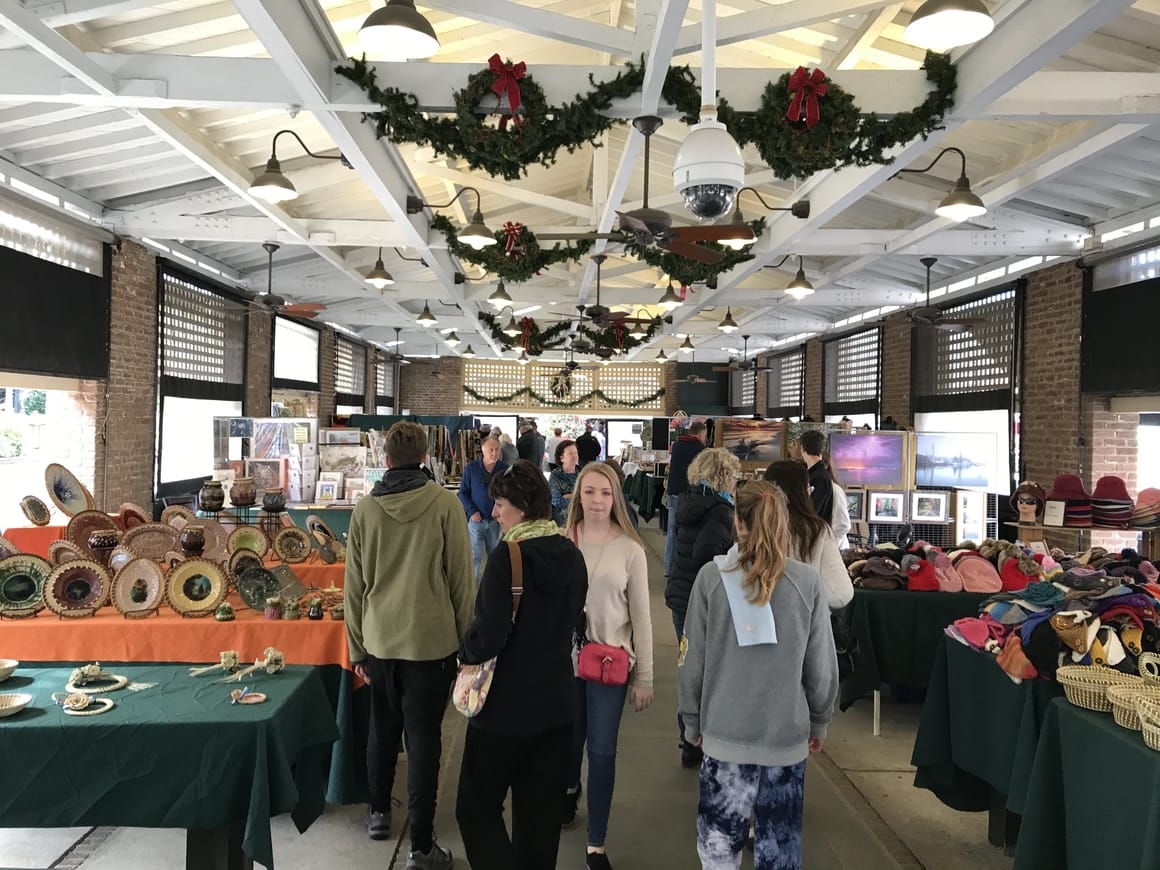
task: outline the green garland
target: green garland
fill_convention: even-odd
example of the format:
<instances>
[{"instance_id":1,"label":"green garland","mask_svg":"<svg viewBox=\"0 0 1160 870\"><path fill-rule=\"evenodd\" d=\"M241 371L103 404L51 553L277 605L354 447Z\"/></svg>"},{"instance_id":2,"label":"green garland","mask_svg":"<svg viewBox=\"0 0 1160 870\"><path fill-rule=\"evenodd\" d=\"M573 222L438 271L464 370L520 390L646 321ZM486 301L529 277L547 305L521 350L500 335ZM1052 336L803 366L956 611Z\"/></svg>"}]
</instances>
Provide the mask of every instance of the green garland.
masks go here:
<instances>
[{"instance_id":1,"label":"green garland","mask_svg":"<svg viewBox=\"0 0 1160 870\"><path fill-rule=\"evenodd\" d=\"M651 403L665 394L663 387L650 395L636 400L623 400L610 397L598 389L571 400L564 400L553 397L544 397L527 386L505 396L484 396L465 384L464 392L475 400L487 404L508 404L520 397L526 395L543 405L574 408L595 397L607 404L615 406L637 408Z\"/></svg>"},{"instance_id":2,"label":"green garland","mask_svg":"<svg viewBox=\"0 0 1160 870\"><path fill-rule=\"evenodd\" d=\"M647 328L645 338L637 339L630 336L626 329L618 342L615 328L609 327L598 329L582 326L578 331L597 348L616 349L620 347L629 350L644 344L652 338L661 325L660 320L654 320ZM524 318L531 321L527 354L534 356L541 354L544 350L563 347L568 336L572 321L568 320L559 321L543 328L532 318ZM492 336L506 351L521 346L520 337L512 337L503 332L499 317L487 311L481 311L478 316L480 321L487 326Z\"/></svg>"},{"instance_id":3,"label":"green garland","mask_svg":"<svg viewBox=\"0 0 1160 870\"><path fill-rule=\"evenodd\" d=\"M506 255L506 237L502 231L494 233L498 243L478 250L461 242L458 238L454 224L444 215L436 215L429 226L445 235L450 253L462 260L483 267L489 272L514 283L526 282L546 268L557 263L577 261L590 250L593 244L592 240L578 240L573 243L558 244L546 249L540 246L534 234L527 227L523 227L520 239L522 250L515 256Z\"/></svg>"},{"instance_id":4,"label":"green garland","mask_svg":"<svg viewBox=\"0 0 1160 870\"><path fill-rule=\"evenodd\" d=\"M697 244L723 253L725 258L715 263L705 263L692 260L653 245L640 245L631 236L625 244L625 252L648 264L661 270L683 286L690 286L697 283L706 283L729 271L736 266L754 258L747 247L737 250L712 242L702 242ZM760 218L749 223L753 230L756 238L760 238L766 226L765 218Z\"/></svg>"},{"instance_id":5,"label":"green garland","mask_svg":"<svg viewBox=\"0 0 1160 870\"><path fill-rule=\"evenodd\" d=\"M819 99L820 121L809 130L803 123L788 122L786 115L792 96L788 89L791 72L766 85L758 111L737 112L723 97L718 99L718 117L741 147L752 143L775 175L782 178L804 177L822 170L891 163L890 149L919 137L925 138L941 126L944 115L953 106L958 73L947 55L927 52L923 66L928 81L934 86L922 103L910 111L883 118L874 113L863 115L850 94L827 77L828 93ZM698 123L702 101L699 86L688 67L670 70L663 88L663 97L680 111L686 124Z\"/></svg>"},{"instance_id":6,"label":"green garland","mask_svg":"<svg viewBox=\"0 0 1160 870\"><path fill-rule=\"evenodd\" d=\"M644 67L630 63L612 80L598 84L590 74L591 91L562 106L550 106L541 87L528 74L519 81L521 104L517 121L510 129L498 129L484 123L489 114L480 111L481 103L490 98L500 107L500 99L491 88L497 76L487 67L469 77L466 86L454 94L455 117L425 117L415 96L392 87L379 88L374 67L364 57L334 70L361 87L372 101L383 107L381 111L363 114L363 121L373 121L377 137L431 146L440 154L465 160L472 168L513 181L523 176L530 164L552 165L560 148L572 152L585 143L596 144L601 134L622 121L600 114L610 108L614 99L630 97L643 85Z\"/></svg>"}]
</instances>

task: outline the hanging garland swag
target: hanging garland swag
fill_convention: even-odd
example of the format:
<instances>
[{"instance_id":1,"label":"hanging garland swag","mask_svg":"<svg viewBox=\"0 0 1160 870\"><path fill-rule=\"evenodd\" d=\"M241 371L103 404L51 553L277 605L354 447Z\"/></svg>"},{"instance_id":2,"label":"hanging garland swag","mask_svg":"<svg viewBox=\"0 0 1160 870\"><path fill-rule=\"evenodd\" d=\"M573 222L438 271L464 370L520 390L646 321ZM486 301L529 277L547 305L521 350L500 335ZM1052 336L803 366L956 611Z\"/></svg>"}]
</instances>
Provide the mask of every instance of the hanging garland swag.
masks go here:
<instances>
[{"instance_id":1,"label":"hanging garland swag","mask_svg":"<svg viewBox=\"0 0 1160 870\"><path fill-rule=\"evenodd\" d=\"M564 400L553 396L545 397L527 386L505 396L484 396L465 384L463 392L477 401L487 404L508 404L520 397L526 395L543 405L559 407L576 407L588 401L594 397L611 406L628 407L636 408L652 403L666 393L662 387L652 394L635 400L624 400L610 397L597 389L571 400Z\"/></svg>"},{"instance_id":2,"label":"hanging garland swag","mask_svg":"<svg viewBox=\"0 0 1160 870\"><path fill-rule=\"evenodd\" d=\"M503 332L499 318L490 312L482 311L478 315L480 321L487 327L493 339L507 351L520 346L530 355L537 356L547 349L563 347L568 337L572 321L562 320L541 329L534 319L525 316L519 323L521 334L515 338ZM654 321L647 326L645 339L637 339L628 334L623 326L598 329L582 326L578 331L596 348L631 350L649 341L660 327L660 322Z\"/></svg>"},{"instance_id":3,"label":"hanging garland swag","mask_svg":"<svg viewBox=\"0 0 1160 870\"><path fill-rule=\"evenodd\" d=\"M487 67L469 77L466 86L454 94L455 117L425 117L414 94L378 86L374 67L361 58L335 70L358 85L382 110L363 114L363 120L373 123L377 137L432 147L438 154L464 160L473 168L511 181L525 175L530 164L553 165L561 148L572 152L585 143L596 145L601 134L622 121L603 115L614 99L632 96L643 84L644 66L630 63L612 80L598 84L590 74L591 91L563 105L553 107L523 64L505 63L495 54ZM799 69L765 85L760 107L754 112L738 112L724 98L718 99L718 118L740 145L752 144L779 178L804 177L818 171L852 165L888 164L891 148L937 130L954 102L957 71L946 55L927 52L923 68L933 88L923 102L910 111L887 117L862 113L850 94L818 70ZM668 70L662 94L690 125L697 122L702 101L698 83L688 66ZM515 124L488 121L495 113L514 116ZM495 108L485 113L479 108L493 99Z\"/></svg>"},{"instance_id":4,"label":"hanging garland swag","mask_svg":"<svg viewBox=\"0 0 1160 870\"><path fill-rule=\"evenodd\" d=\"M462 260L482 267L491 273L513 282L526 282L549 266L559 263L578 260L590 250L593 244L592 240L579 240L565 244L556 244L550 248L542 248L531 231L519 223L507 223L502 230L495 234L498 243L478 250L461 242L458 238L454 224L444 215L435 215L430 226L444 235L450 253Z\"/></svg>"}]
</instances>

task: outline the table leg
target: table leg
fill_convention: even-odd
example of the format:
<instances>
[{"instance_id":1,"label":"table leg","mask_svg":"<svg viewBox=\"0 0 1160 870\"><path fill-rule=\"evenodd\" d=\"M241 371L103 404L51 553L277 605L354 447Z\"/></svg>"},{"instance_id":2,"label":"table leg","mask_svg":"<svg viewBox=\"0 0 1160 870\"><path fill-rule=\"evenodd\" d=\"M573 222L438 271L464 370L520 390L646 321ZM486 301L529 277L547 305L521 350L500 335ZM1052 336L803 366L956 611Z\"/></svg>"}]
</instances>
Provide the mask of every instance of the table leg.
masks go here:
<instances>
[{"instance_id":1,"label":"table leg","mask_svg":"<svg viewBox=\"0 0 1160 870\"><path fill-rule=\"evenodd\" d=\"M186 844L186 870L252 870L253 862L242 850L243 823L236 823L209 829L188 829Z\"/></svg>"},{"instance_id":2,"label":"table leg","mask_svg":"<svg viewBox=\"0 0 1160 870\"><path fill-rule=\"evenodd\" d=\"M873 693L873 736L880 736L880 724L881 702L881 697L880 690L875 689Z\"/></svg>"},{"instance_id":3,"label":"table leg","mask_svg":"<svg viewBox=\"0 0 1160 870\"><path fill-rule=\"evenodd\" d=\"M992 846L1001 847L1005 846L1005 839L1007 816L1005 795L993 788L988 788L988 826L987 833L988 841Z\"/></svg>"}]
</instances>

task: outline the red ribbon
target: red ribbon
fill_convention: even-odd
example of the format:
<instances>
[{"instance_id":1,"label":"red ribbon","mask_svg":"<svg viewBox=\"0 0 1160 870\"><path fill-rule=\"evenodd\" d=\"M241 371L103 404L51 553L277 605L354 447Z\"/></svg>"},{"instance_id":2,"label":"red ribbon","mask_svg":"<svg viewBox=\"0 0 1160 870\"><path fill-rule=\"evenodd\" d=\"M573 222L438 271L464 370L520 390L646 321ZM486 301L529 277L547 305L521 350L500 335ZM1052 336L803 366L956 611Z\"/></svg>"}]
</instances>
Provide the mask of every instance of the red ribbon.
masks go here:
<instances>
[{"instance_id":1,"label":"red ribbon","mask_svg":"<svg viewBox=\"0 0 1160 870\"><path fill-rule=\"evenodd\" d=\"M506 222L503 226L502 231L506 239L505 244L505 255L511 257L517 256L523 251L522 236L524 229L523 225L517 222Z\"/></svg>"},{"instance_id":2,"label":"red ribbon","mask_svg":"<svg viewBox=\"0 0 1160 870\"><path fill-rule=\"evenodd\" d=\"M515 115L521 104L521 96L518 81L526 76L526 64L522 61L513 65L505 65L497 52L489 60L489 70L497 76L491 87L498 97L502 97L505 92L507 93L512 114Z\"/></svg>"},{"instance_id":3,"label":"red ribbon","mask_svg":"<svg viewBox=\"0 0 1160 870\"><path fill-rule=\"evenodd\" d=\"M786 116L789 121L798 123L802 118L804 104L806 129L812 129L820 120L819 98L828 94L828 86L825 82L826 75L819 69L814 69L811 74L803 67L798 67L789 80L788 91L793 95Z\"/></svg>"},{"instance_id":4,"label":"red ribbon","mask_svg":"<svg viewBox=\"0 0 1160 870\"><path fill-rule=\"evenodd\" d=\"M532 349L530 344L532 332L535 322L531 317L525 317L520 321L521 333L519 342L525 351Z\"/></svg>"},{"instance_id":5,"label":"red ribbon","mask_svg":"<svg viewBox=\"0 0 1160 870\"><path fill-rule=\"evenodd\" d=\"M624 337L625 327L623 323L617 320L614 324L614 336L617 349L623 352L624 348Z\"/></svg>"}]
</instances>

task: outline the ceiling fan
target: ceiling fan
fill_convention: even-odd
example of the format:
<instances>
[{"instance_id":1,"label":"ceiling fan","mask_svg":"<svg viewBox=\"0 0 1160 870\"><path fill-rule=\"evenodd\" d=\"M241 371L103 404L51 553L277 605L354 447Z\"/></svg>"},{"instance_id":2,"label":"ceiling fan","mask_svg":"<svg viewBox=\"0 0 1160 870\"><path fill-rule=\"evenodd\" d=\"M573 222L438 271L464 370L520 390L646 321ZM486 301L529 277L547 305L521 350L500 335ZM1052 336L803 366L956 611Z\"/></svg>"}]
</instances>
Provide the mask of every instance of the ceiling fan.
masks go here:
<instances>
[{"instance_id":1,"label":"ceiling fan","mask_svg":"<svg viewBox=\"0 0 1160 870\"><path fill-rule=\"evenodd\" d=\"M395 340L392 346L393 350L383 354L383 358L388 361L402 365L411 365L411 361L399 353L398 349L402 343L399 337L401 330L399 327L395 327Z\"/></svg>"},{"instance_id":2,"label":"ceiling fan","mask_svg":"<svg viewBox=\"0 0 1160 870\"><path fill-rule=\"evenodd\" d=\"M567 352L567 359L562 365L561 369L556 373L556 377L564 377L577 370L588 371L596 370L601 367L592 363L586 365L576 361L574 357L574 351L570 348Z\"/></svg>"},{"instance_id":3,"label":"ceiling fan","mask_svg":"<svg viewBox=\"0 0 1160 870\"><path fill-rule=\"evenodd\" d=\"M280 247L276 242L265 242L262 246L268 255L267 289L265 293L257 295L250 303L261 310L293 317L305 319L313 319L322 311L326 310L326 306L318 303L308 303L288 304L284 298L272 292L272 271L273 255Z\"/></svg>"},{"instance_id":4,"label":"ceiling fan","mask_svg":"<svg viewBox=\"0 0 1160 870\"><path fill-rule=\"evenodd\" d=\"M689 374L684 377L676 379L676 383L695 384L706 384L717 383L717 379L710 379L702 377L691 370ZM690 367L695 366L695 345L690 354ZM691 346L691 337L688 338Z\"/></svg>"},{"instance_id":5,"label":"ceiling fan","mask_svg":"<svg viewBox=\"0 0 1160 870\"><path fill-rule=\"evenodd\" d=\"M750 336L743 335L744 349L740 359L731 359L727 366L721 367L714 367L712 371L719 372L749 371L758 372L767 372L772 370L768 365L758 365L758 361L756 358L752 360L747 359L747 344Z\"/></svg>"},{"instance_id":6,"label":"ceiling fan","mask_svg":"<svg viewBox=\"0 0 1160 870\"><path fill-rule=\"evenodd\" d=\"M581 330L584 324L586 310L590 310L588 306L581 304L576 306L579 313L579 317L575 324L575 329L567 347L569 352L590 353L602 359L607 359L614 355L613 347L597 346L585 336Z\"/></svg>"},{"instance_id":7,"label":"ceiling fan","mask_svg":"<svg viewBox=\"0 0 1160 870\"><path fill-rule=\"evenodd\" d=\"M926 300L925 305L914 309L910 314L910 318L913 323L922 327L929 327L946 332L953 333L969 332L974 326L984 322L980 319L966 318L947 318L941 309L930 305L931 269L938 259L933 257L925 257L920 259L926 271Z\"/></svg>"},{"instance_id":8,"label":"ceiling fan","mask_svg":"<svg viewBox=\"0 0 1160 870\"><path fill-rule=\"evenodd\" d=\"M596 291L595 304L586 307L587 315L595 326L606 327L616 323L651 324L654 320L647 318L631 317L628 312L618 311L613 311L600 303L602 266L607 257L604 253L592 254L592 259L596 266Z\"/></svg>"},{"instance_id":9,"label":"ceiling fan","mask_svg":"<svg viewBox=\"0 0 1160 870\"><path fill-rule=\"evenodd\" d=\"M620 219L619 233L540 234L539 239L550 240L602 239L624 242L630 236L641 246L653 245L691 260L707 263L716 263L724 259L724 252L705 247L697 242L725 240L735 238L736 228L729 225L672 227L672 217L666 212L648 207L648 198L650 169L651 135L664 123L659 116L645 115L633 119L633 125L645 138L642 208L617 213Z\"/></svg>"}]
</instances>

